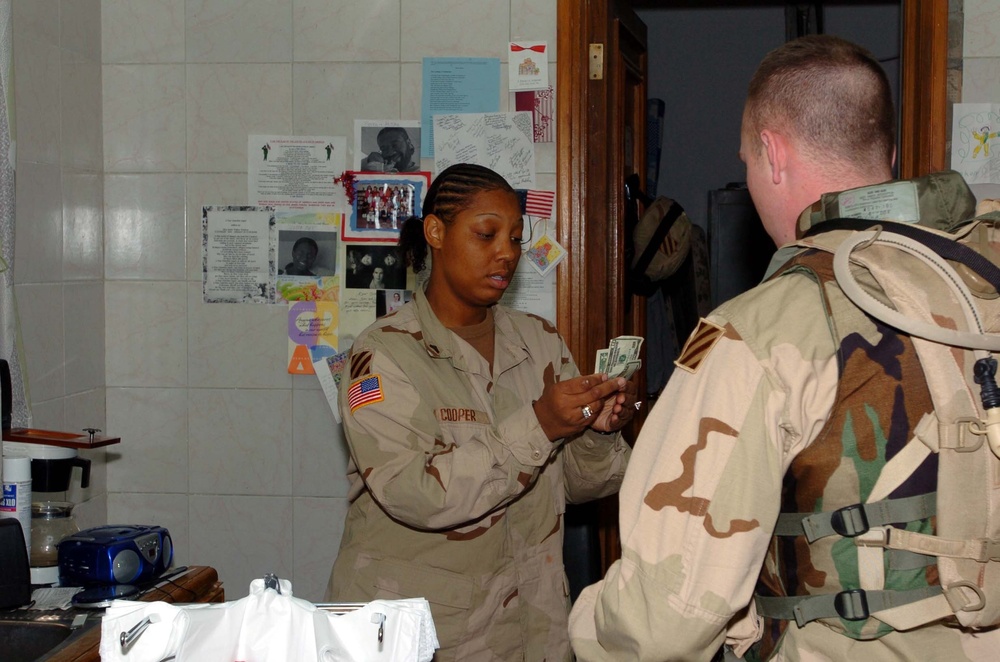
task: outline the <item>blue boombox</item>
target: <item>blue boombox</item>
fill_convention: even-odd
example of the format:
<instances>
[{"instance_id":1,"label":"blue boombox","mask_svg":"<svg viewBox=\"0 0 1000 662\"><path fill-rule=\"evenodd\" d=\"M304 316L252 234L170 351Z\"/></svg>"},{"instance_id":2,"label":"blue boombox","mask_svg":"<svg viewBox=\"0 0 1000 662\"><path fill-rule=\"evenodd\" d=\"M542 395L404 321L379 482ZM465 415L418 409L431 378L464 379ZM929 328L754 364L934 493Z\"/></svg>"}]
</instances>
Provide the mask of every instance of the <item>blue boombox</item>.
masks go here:
<instances>
[{"instance_id":1,"label":"blue boombox","mask_svg":"<svg viewBox=\"0 0 1000 662\"><path fill-rule=\"evenodd\" d=\"M157 578L171 565L173 558L172 540L167 530L162 526L132 525L112 525L86 529L65 538L58 544L58 558L60 582L64 586L84 586L98 584L133 584Z\"/></svg>"}]
</instances>

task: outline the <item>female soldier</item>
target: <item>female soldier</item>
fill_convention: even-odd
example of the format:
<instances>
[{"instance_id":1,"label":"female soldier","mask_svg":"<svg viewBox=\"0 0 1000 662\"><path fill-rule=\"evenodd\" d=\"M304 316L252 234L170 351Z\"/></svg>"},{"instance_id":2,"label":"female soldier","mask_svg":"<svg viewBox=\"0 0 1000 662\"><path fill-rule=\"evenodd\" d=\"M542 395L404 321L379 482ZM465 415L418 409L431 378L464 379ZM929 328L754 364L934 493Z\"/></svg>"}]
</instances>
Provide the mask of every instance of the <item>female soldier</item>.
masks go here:
<instances>
[{"instance_id":1,"label":"female soldier","mask_svg":"<svg viewBox=\"0 0 1000 662\"><path fill-rule=\"evenodd\" d=\"M617 432L635 413L635 384L600 374L581 376L557 330L545 320L496 305L513 277L521 252L523 221L518 195L500 175L482 166L459 164L442 171L427 192L423 216L405 220L398 245L406 262L420 272L430 251L432 265L429 279L409 303L370 326L354 343L344 375L340 406L352 458L350 506L326 597L337 602L424 596L429 601L440 644L435 660L569 660L567 635L568 589L562 561L562 518L566 502L582 502L617 492L630 451Z\"/></svg>"}]
</instances>

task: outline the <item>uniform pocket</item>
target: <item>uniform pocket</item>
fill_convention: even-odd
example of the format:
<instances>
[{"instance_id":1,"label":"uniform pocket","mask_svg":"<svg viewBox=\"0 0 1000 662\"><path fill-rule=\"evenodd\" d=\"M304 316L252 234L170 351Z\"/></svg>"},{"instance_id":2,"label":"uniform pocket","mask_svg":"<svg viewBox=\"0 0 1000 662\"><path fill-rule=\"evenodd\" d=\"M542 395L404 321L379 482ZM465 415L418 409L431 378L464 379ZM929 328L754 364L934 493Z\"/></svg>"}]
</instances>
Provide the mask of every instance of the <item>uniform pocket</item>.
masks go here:
<instances>
[{"instance_id":1,"label":"uniform pocket","mask_svg":"<svg viewBox=\"0 0 1000 662\"><path fill-rule=\"evenodd\" d=\"M395 599L421 597L429 602L436 631L442 648L451 648L478 634L469 632L468 622L473 601L475 585L471 579L458 573L434 568L397 559L373 559L363 572L370 573L376 599Z\"/></svg>"},{"instance_id":2,"label":"uniform pocket","mask_svg":"<svg viewBox=\"0 0 1000 662\"><path fill-rule=\"evenodd\" d=\"M475 438L481 439L485 437L489 426L488 422L484 423L470 421L454 422L443 421L439 420L438 423L445 443L452 443L456 446L461 446L470 439Z\"/></svg>"},{"instance_id":3,"label":"uniform pocket","mask_svg":"<svg viewBox=\"0 0 1000 662\"><path fill-rule=\"evenodd\" d=\"M458 573L434 568L397 559L373 559L370 566L377 574L371 579L376 589L397 594L400 597L424 597L430 602L460 609L468 609L472 603L474 588L473 582L467 577Z\"/></svg>"}]
</instances>

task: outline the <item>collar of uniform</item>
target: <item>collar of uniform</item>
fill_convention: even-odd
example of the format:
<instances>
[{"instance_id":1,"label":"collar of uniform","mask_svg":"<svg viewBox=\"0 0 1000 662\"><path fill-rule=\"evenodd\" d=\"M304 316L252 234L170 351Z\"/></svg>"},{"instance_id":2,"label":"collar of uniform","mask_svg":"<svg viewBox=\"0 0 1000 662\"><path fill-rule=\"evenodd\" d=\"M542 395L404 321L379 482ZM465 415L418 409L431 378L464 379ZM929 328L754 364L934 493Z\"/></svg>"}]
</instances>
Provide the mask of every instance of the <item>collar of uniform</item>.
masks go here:
<instances>
[{"instance_id":1,"label":"collar of uniform","mask_svg":"<svg viewBox=\"0 0 1000 662\"><path fill-rule=\"evenodd\" d=\"M458 337L444 326L437 317L426 298L425 284L414 291L414 301L425 348L430 356L451 359L456 368L467 371L472 369L457 342ZM509 311L500 304L493 308L498 353L493 357L497 374L511 366L521 362L528 354L527 348L523 339L516 329Z\"/></svg>"},{"instance_id":2,"label":"collar of uniform","mask_svg":"<svg viewBox=\"0 0 1000 662\"><path fill-rule=\"evenodd\" d=\"M415 304L419 326L422 334L422 340L426 350L430 356L448 358L458 354L453 334L440 322L428 301L425 294L426 282L415 290L413 299Z\"/></svg>"},{"instance_id":3,"label":"collar of uniform","mask_svg":"<svg viewBox=\"0 0 1000 662\"><path fill-rule=\"evenodd\" d=\"M788 261L803 250L803 247L793 244L786 244L778 249L773 255L769 263L761 280L764 281L771 277L776 272Z\"/></svg>"},{"instance_id":4,"label":"collar of uniform","mask_svg":"<svg viewBox=\"0 0 1000 662\"><path fill-rule=\"evenodd\" d=\"M494 373L498 375L510 368L520 363L528 357L529 353L528 346L521 334L517 329L510 311L503 306L499 304L494 307L494 317L497 335L496 350L494 358Z\"/></svg>"},{"instance_id":5,"label":"collar of uniform","mask_svg":"<svg viewBox=\"0 0 1000 662\"><path fill-rule=\"evenodd\" d=\"M801 238L812 227L827 220L837 218L858 218L913 223L939 230L950 231L975 215L976 198L961 175L952 169L909 180L894 180L880 184L824 194L821 198L803 211L798 220L796 237Z\"/></svg>"}]
</instances>

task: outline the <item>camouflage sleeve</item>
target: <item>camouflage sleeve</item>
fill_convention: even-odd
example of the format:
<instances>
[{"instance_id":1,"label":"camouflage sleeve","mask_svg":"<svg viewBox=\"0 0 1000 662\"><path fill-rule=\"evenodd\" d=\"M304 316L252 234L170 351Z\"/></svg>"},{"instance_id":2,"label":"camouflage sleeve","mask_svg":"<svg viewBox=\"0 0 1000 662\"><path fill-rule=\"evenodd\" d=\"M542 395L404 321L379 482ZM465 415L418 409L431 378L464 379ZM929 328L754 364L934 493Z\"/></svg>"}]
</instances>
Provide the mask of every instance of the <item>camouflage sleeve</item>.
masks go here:
<instances>
[{"instance_id":1,"label":"camouflage sleeve","mask_svg":"<svg viewBox=\"0 0 1000 662\"><path fill-rule=\"evenodd\" d=\"M782 277L751 302L736 310L724 309L701 323L691 337L700 340L701 355L688 354L689 342L670 381L643 427L619 499L623 553L601 582L586 589L572 608L570 638L579 660L710 660L723 642L729 620L749 603L779 509L783 475L792 458L816 435L828 414L836 387L837 370L833 344L814 286L800 277ZM786 302L811 286L816 305L806 302L791 311Z\"/></svg>"},{"instance_id":2,"label":"camouflage sleeve","mask_svg":"<svg viewBox=\"0 0 1000 662\"><path fill-rule=\"evenodd\" d=\"M382 347L369 341L370 376L378 378L378 397L358 407L356 395L353 405L347 386L341 390L340 402L345 432L353 460L373 498L395 519L420 529L446 529L480 519L487 513L521 495L536 479L541 468L558 448L542 431L529 401L502 420L491 424L484 413L471 410L467 419L443 425L436 419L434 403L428 402L402 369Z\"/></svg>"},{"instance_id":3,"label":"camouflage sleeve","mask_svg":"<svg viewBox=\"0 0 1000 662\"><path fill-rule=\"evenodd\" d=\"M587 430L566 443L561 454L564 469L566 498L569 503L582 503L618 492L632 451L624 441L620 433L604 434L591 430ZM579 371L567 346L562 343L563 366L559 380L571 379L580 375Z\"/></svg>"},{"instance_id":4,"label":"camouflage sleeve","mask_svg":"<svg viewBox=\"0 0 1000 662\"><path fill-rule=\"evenodd\" d=\"M566 498L569 503L582 503L616 493L620 488L629 459L631 450L619 433L603 434L592 431L587 431L566 444L562 455L565 479Z\"/></svg>"}]
</instances>

